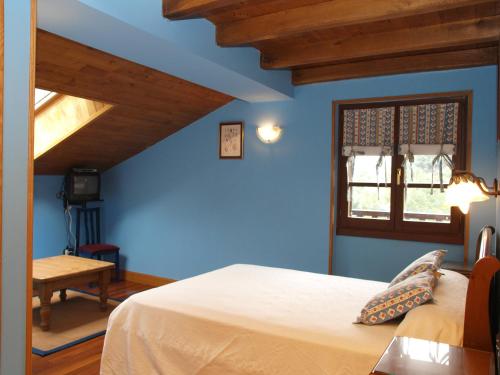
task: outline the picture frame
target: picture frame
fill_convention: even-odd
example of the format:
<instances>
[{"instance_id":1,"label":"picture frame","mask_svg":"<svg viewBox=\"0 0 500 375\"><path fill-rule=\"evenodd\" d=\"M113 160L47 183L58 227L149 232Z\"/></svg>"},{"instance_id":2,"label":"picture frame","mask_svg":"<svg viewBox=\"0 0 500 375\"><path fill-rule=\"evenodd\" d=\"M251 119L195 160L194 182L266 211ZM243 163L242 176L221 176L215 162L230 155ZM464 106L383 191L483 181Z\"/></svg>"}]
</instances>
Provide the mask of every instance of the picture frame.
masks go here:
<instances>
[{"instance_id":1,"label":"picture frame","mask_svg":"<svg viewBox=\"0 0 500 375\"><path fill-rule=\"evenodd\" d=\"M219 124L219 159L243 159L244 143L244 126L243 122L224 122Z\"/></svg>"}]
</instances>

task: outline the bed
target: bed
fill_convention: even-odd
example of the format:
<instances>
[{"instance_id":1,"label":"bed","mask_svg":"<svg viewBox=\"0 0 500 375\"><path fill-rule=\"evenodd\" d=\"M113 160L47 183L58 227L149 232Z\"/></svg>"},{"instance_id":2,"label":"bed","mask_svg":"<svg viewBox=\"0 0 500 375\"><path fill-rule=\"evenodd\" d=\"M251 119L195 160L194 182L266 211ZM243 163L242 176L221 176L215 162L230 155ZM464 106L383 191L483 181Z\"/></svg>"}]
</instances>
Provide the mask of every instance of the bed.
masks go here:
<instances>
[{"instance_id":1,"label":"bed","mask_svg":"<svg viewBox=\"0 0 500 375\"><path fill-rule=\"evenodd\" d=\"M497 311L495 299L491 289L496 272L500 271L500 261L492 255L494 228L484 226L479 235L477 258L470 280L453 271L442 270L443 274L434 290L434 301L410 310L402 320L371 326L352 324L367 300L387 287L386 283L282 269L249 265L234 265L132 296L113 311L110 317L101 362L101 375L152 374L229 374L298 374L365 375L369 373L394 336L408 336L493 352Z\"/></svg>"},{"instance_id":2,"label":"bed","mask_svg":"<svg viewBox=\"0 0 500 375\"><path fill-rule=\"evenodd\" d=\"M386 283L282 269L247 265L235 265L135 295L119 306L110 317L101 366L101 374L340 374L368 374L395 335L417 337L458 345L462 344L464 324L464 310L468 281L463 275L446 270L435 291L435 304L422 306L408 314L403 324L398 321L376 326L367 326L353 323L366 301L375 294L388 287Z\"/></svg>"}]
</instances>

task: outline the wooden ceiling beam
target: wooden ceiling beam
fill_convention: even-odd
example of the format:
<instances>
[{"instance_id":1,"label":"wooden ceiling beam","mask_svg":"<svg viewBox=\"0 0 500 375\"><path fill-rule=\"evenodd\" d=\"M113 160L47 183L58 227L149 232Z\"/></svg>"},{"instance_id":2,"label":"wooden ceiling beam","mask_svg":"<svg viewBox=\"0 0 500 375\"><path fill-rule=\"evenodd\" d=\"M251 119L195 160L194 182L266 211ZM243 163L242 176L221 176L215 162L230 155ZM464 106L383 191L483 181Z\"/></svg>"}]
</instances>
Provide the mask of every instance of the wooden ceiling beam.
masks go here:
<instances>
[{"instance_id":1,"label":"wooden ceiling beam","mask_svg":"<svg viewBox=\"0 0 500 375\"><path fill-rule=\"evenodd\" d=\"M295 35L323 29L340 27L358 24L362 24L410 16L415 16L490 2L494 0L412 0L408 1L398 0L333 0L316 4L283 10L275 13L265 14L260 16L217 25L217 43L222 46L232 46L255 43L273 39L289 37Z\"/></svg>"},{"instance_id":2,"label":"wooden ceiling beam","mask_svg":"<svg viewBox=\"0 0 500 375\"><path fill-rule=\"evenodd\" d=\"M387 75L440 70L455 69L497 64L498 60L498 47L487 47L474 49L433 53L411 56L406 56L349 63L306 68L301 68L293 70L292 74L293 84L299 85L338 80L369 77Z\"/></svg>"},{"instance_id":3,"label":"wooden ceiling beam","mask_svg":"<svg viewBox=\"0 0 500 375\"><path fill-rule=\"evenodd\" d=\"M203 16L210 12L221 9L236 4L240 3L241 0L163 0L163 15L167 18L173 20L193 18L198 18Z\"/></svg>"},{"instance_id":4,"label":"wooden ceiling beam","mask_svg":"<svg viewBox=\"0 0 500 375\"><path fill-rule=\"evenodd\" d=\"M500 16L493 16L484 18L412 28L362 35L358 35L348 38L337 40L328 40L315 43L303 44L294 44L289 47L267 52L262 54L261 62L262 68L273 69L295 67L319 64L336 63L368 59L372 59L398 55L406 55L430 52L434 50L457 49L482 45L489 43L497 42L500 34Z\"/></svg>"}]
</instances>

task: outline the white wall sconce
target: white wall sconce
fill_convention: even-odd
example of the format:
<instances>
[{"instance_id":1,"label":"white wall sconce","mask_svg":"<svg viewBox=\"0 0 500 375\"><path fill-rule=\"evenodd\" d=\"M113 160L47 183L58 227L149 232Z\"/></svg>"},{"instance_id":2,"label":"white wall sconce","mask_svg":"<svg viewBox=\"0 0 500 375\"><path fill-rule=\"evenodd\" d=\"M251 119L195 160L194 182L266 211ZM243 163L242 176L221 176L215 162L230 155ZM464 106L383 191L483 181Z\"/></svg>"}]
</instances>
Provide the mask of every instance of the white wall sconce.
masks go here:
<instances>
[{"instance_id":1,"label":"white wall sconce","mask_svg":"<svg viewBox=\"0 0 500 375\"><path fill-rule=\"evenodd\" d=\"M467 214L469 211L471 203L484 201L488 200L490 196L498 197L500 194L497 181L495 178L492 187L488 187L484 179L473 174L473 173L466 171L454 171L447 189L447 194L446 198L448 203L452 206L458 206L462 213Z\"/></svg>"},{"instance_id":2,"label":"white wall sconce","mask_svg":"<svg viewBox=\"0 0 500 375\"><path fill-rule=\"evenodd\" d=\"M259 139L260 140L264 143L268 144L275 143L282 137L283 129L280 127L276 125L272 124L267 124L257 128L257 135Z\"/></svg>"}]
</instances>

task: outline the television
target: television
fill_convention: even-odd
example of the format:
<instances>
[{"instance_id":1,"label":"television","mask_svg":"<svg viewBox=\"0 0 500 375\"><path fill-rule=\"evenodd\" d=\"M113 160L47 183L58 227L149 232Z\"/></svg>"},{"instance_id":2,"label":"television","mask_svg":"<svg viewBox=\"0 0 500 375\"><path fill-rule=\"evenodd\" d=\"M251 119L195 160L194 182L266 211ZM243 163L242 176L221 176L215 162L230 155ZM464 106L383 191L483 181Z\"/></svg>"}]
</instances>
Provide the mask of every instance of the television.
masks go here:
<instances>
[{"instance_id":1,"label":"television","mask_svg":"<svg viewBox=\"0 0 500 375\"><path fill-rule=\"evenodd\" d=\"M85 168L73 168L65 177L65 198L68 203L73 204L80 204L91 201L100 201L100 190L101 184L99 172L95 169Z\"/></svg>"}]
</instances>

